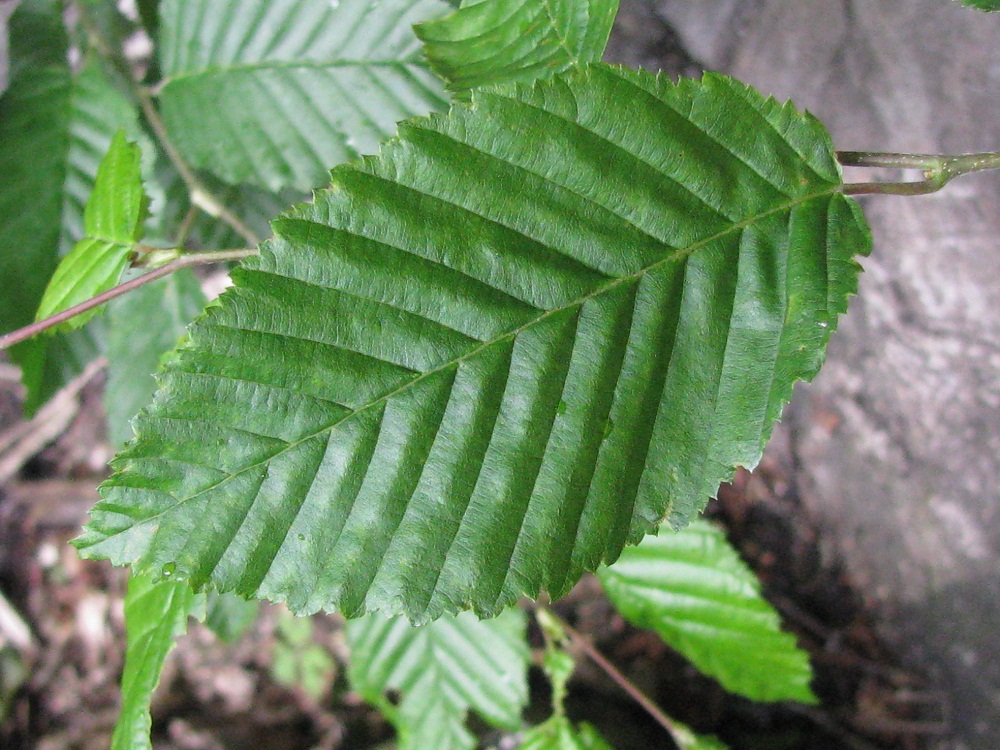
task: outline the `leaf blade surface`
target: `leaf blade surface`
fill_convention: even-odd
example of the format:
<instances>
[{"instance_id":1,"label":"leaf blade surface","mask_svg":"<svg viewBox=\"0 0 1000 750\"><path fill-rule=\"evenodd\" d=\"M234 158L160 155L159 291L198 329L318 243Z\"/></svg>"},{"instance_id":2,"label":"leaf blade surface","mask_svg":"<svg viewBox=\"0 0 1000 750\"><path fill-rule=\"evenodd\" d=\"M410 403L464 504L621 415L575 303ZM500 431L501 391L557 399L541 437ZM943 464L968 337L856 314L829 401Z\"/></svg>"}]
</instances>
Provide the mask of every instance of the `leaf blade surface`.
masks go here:
<instances>
[{"instance_id":1,"label":"leaf blade surface","mask_svg":"<svg viewBox=\"0 0 1000 750\"><path fill-rule=\"evenodd\" d=\"M188 617L194 610L198 596L183 582L162 581L155 584L150 576L131 576L125 602L125 618L128 639L124 672L122 678L122 707L111 741L111 750L147 750L152 749L150 704L164 664L177 639L186 632Z\"/></svg>"},{"instance_id":2,"label":"leaf blade surface","mask_svg":"<svg viewBox=\"0 0 1000 750\"><path fill-rule=\"evenodd\" d=\"M840 194L840 174L825 131L813 120L718 75L676 85L650 74L598 65L535 85L478 92L448 116L410 121L378 157L335 169L333 187L274 222L276 238L234 273L236 285L190 329L190 342L175 354L152 406L136 422L139 438L122 453L78 545L88 554L153 570L169 563L194 583L284 601L297 613L336 608L350 616L377 609L422 621L465 608L493 615L524 593L562 595L581 576L655 528L665 514L683 526L738 465L754 466L795 381L815 374L827 339L858 280L854 253L868 250L868 232L855 205Z\"/></svg>"},{"instance_id":3,"label":"leaf blade surface","mask_svg":"<svg viewBox=\"0 0 1000 750\"><path fill-rule=\"evenodd\" d=\"M496 619L481 621L466 613L453 617L445 617L425 626L415 627L403 618L385 618L376 614L350 621L346 627L351 656L349 674L352 688L376 706L387 706L386 692L393 690L401 692L402 702L387 713L399 730L401 750L417 750L428 746L445 750L464 750L475 746L475 739L464 726L467 712L473 710L494 727L517 728L520 724L520 714L528 699L527 674L529 651L525 633L525 619L521 610L509 610Z\"/></svg>"},{"instance_id":4,"label":"leaf blade surface","mask_svg":"<svg viewBox=\"0 0 1000 750\"><path fill-rule=\"evenodd\" d=\"M653 629L704 673L717 679L727 689L756 701L796 700L812 704L817 701L809 686L812 676L808 654L797 647L793 636L781 630L779 615L761 595L759 582L716 527L700 519L678 533L666 528L657 536L647 537L639 546L625 550L617 562L598 571L598 576L616 609L630 622L639 627Z\"/></svg>"},{"instance_id":5,"label":"leaf blade surface","mask_svg":"<svg viewBox=\"0 0 1000 750\"><path fill-rule=\"evenodd\" d=\"M446 17L418 24L414 29L425 44L425 50L432 67L457 90L513 81L526 82L564 70L572 65L599 61L604 51L618 7L618 0L485 0L463 3L462 7Z\"/></svg>"},{"instance_id":6,"label":"leaf blade surface","mask_svg":"<svg viewBox=\"0 0 1000 750\"><path fill-rule=\"evenodd\" d=\"M306 0L198 0L194 1L167 0L161 4L161 63L165 79L159 100L168 130L193 165L208 169L230 184L249 183L275 191L291 186L303 191L325 183L330 166L357 157L394 133L396 121L444 108L445 100L441 85L420 59L419 44L411 29L413 23L443 14L448 7L437 0L385 0L379 4L349 0L331 4Z\"/></svg>"}]
</instances>

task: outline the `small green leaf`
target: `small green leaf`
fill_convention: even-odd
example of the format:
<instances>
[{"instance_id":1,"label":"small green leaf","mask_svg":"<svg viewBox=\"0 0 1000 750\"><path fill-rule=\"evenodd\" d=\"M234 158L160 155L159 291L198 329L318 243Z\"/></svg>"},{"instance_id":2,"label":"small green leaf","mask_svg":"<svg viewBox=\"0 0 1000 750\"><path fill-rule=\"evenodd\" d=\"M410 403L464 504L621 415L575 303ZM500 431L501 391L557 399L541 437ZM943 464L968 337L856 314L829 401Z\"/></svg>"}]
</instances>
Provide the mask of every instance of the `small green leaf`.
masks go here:
<instances>
[{"instance_id":1,"label":"small green leaf","mask_svg":"<svg viewBox=\"0 0 1000 750\"><path fill-rule=\"evenodd\" d=\"M584 722L575 727L569 720L562 716L554 716L544 723L532 728L525 733L519 750L614 750L612 746L605 741L593 726Z\"/></svg>"},{"instance_id":2,"label":"small green leaf","mask_svg":"<svg viewBox=\"0 0 1000 750\"><path fill-rule=\"evenodd\" d=\"M141 152L139 146L127 140L124 131L119 130L113 138L108 151L98 168L93 190L85 208L84 217L84 229L86 236L127 246L140 239L147 206L147 200L142 186L141 163Z\"/></svg>"},{"instance_id":3,"label":"small green leaf","mask_svg":"<svg viewBox=\"0 0 1000 750\"><path fill-rule=\"evenodd\" d=\"M758 580L715 526L698 520L679 533L664 526L657 537L648 537L637 547L625 550L617 562L597 572L611 601L626 619L639 627L652 629L706 674L717 679L726 689L757 701L794 700L810 704L817 701L809 686L812 676L808 655L796 645L794 637L780 629L780 616L760 594Z\"/></svg>"},{"instance_id":4,"label":"small green leaf","mask_svg":"<svg viewBox=\"0 0 1000 750\"><path fill-rule=\"evenodd\" d=\"M308 618L298 618L286 612L277 622L277 637L272 654L271 673L276 681L288 687L300 689L314 701L319 701L328 691L336 678L337 664L327 649L313 641L313 622Z\"/></svg>"},{"instance_id":5,"label":"small green leaf","mask_svg":"<svg viewBox=\"0 0 1000 750\"><path fill-rule=\"evenodd\" d=\"M140 238L146 206L146 198L142 188L139 147L128 142L123 131L119 130L112 140L111 144L97 171L94 187L84 213L84 230L86 235L58 265L44 293L35 320L44 319L94 297L115 286L128 266L133 243ZM53 330L72 330L81 326L97 313L97 308L68 320Z\"/></svg>"},{"instance_id":6,"label":"small green leaf","mask_svg":"<svg viewBox=\"0 0 1000 750\"><path fill-rule=\"evenodd\" d=\"M214 591L207 594L205 624L221 640L228 643L234 642L242 636L257 618L260 606L257 601L248 601L233 594L220 594Z\"/></svg>"},{"instance_id":7,"label":"small green leaf","mask_svg":"<svg viewBox=\"0 0 1000 750\"><path fill-rule=\"evenodd\" d=\"M122 682L122 709L112 737L111 750L151 750L150 731L151 727L150 704L164 664L177 639L186 631L188 617L193 611L200 596L183 582L160 581L154 583L151 576L132 576L129 581L125 604L125 618L127 637L126 659Z\"/></svg>"},{"instance_id":8,"label":"small green leaf","mask_svg":"<svg viewBox=\"0 0 1000 750\"><path fill-rule=\"evenodd\" d=\"M132 249L130 245L122 245L94 238L87 238L77 243L71 252L63 258L52 277L43 297L36 315L36 320L42 320L91 298L115 286L128 266ZM47 333L77 329L83 325L101 309L96 308L72 318L48 330Z\"/></svg>"},{"instance_id":9,"label":"small green leaf","mask_svg":"<svg viewBox=\"0 0 1000 750\"><path fill-rule=\"evenodd\" d=\"M477 2L464 2L460 9L443 18L415 25L416 34L425 44L425 51L433 69L449 82L451 88L461 90L504 82L528 82L566 69L571 65L599 61L604 51L618 8L618 0L481 0Z\"/></svg>"},{"instance_id":10,"label":"small green leaf","mask_svg":"<svg viewBox=\"0 0 1000 750\"><path fill-rule=\"evenodd\" d=\"M528 698L526 676L529 654L525 633L525 620L521 610L511 609L492 620L479 620L470 613L445 617L425 626L414 627L404 618L386 618L377 614L347 622L347 635L351 656L349 677L353 688L366 700L385 709L388 717L396 724L400 737L400 750L461 750L474 747L474 739L464 727L466 713L472 709L493 726L516 729L520 723L520 713ZM397 710L390 707L384 695L388 690L398 690L403 696Z\"/></svg>"},{"instance_id":11,"label":"small green leaf","mask_svg":"<svg viewBox=\"0 0 1000 750\"><path fill-rule=\"evenodd\" d=\"M68 60L69 44L62 20L63 4L57 0L23 0L11 18L11 81L0 102L0 277L5 295L0 307L0 333L31 323L60 256L68 253L83 236L83 207L92 190L98 165L116 131L123 126L133 138L140 133L136 108L116 90L100 60L85 50L82 70L71 71ZM89 329L23 343L12 350L12 358L21 366L23 380L28 391L25 409L29 414L84 367L97 353L95 334Z\"/></svg>"}]
</instances>

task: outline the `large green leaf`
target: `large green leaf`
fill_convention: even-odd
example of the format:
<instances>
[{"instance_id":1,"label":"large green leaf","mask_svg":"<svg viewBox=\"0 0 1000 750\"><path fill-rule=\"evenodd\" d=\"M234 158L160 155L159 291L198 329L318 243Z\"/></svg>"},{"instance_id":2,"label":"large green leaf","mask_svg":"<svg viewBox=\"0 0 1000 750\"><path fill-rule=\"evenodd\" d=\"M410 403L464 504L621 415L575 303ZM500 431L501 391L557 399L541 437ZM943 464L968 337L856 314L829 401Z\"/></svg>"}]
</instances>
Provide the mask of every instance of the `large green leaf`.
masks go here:
<instances>
[{"instance_id":1,"label":"large green leaf","mask_svg":"<svg viewBox=\"0 0 1000 750\"><path fill-rule=\"evenodd\" d=\"M400 750L464 750L475 747L475 739L464 726L467 712L472 709L493 726L512 728L520 727L520 714L528 699L527 678L529 651L525 635L525 620L522 611L512 608L493 620L480 621L469 613L442 618L426 626L414 627L404 617L386 618L378 614L347 622L347 637L351 652L350 677L352 688L371 703L383 707L398 729ZM401 704L392 708L384 695L394 689L402 694Z\"/></svg>"},{"instance_id":2,"label":"large green leaf","mask_svg":"<svg viewBox=\"0 0 1000 750\"><path fill-rule=\"evenodd\" d=\"M604 52L618 7L618 0L466 0L460 9L442 19L422 23L415 27L416 34L424 41L426 54L433 68L457 90L511 81L530 82L540 77L564 70L572 65L598 61Z\"/></svg>"},{"instance_id":3,"label":"large green leaf","mask_svg":"<svg viewBox=\"0 0 1000 750\"><path fill-rule=\"evenodd\" d=\"M188 585L171 581L153 582L149 576L134 576L130 579L124 606L127 636L126 660L122 680L122 709L112 737L111 750L148 750L152 747L150 737L151 722L150 703L167 656L174 646L177 638L186 631L188 617L194 610L197 597Z\"/></svg>"},{"instance_id":4,"label":"large green leaf","mask_svg":"<svg viewBox=\"0 0 1000 750\"><path fill-rule=\"evenodd\" d=\"M727 689L758 701L794 700L810 703L817 702L809 686L812 676L808 654L797 647L793 636L781 630L779 615L761 595L758 580L715 526L698 520L679 533L664 527L659 536L646 538L638 547L626 549L617 562L597 573L611 601L625 618L639 627L652 629L706 674L715 678Z\"/></svg>"},{"instance_id":5,"label":"large green leaf","mask_svg":"<svg viewBox=\"0 0 1000 750\"><path fill-rule=\"evenodd\" d=\"M98 168L93 192L87 202L84 217L85 236L59 263L41 300L35 319L41 320L87 300L115 286L128 265L133 243L140 238L147 202L142 184L140 167L141 153L138 146L127 141L122 130L113 138L108 152ZM62 324L77 329L98 311L93 309Z\"/></svg>"},{"instance_id":6,"label":"large green leaf","mask_svg":"<svg viewBox=\"0 0 1000 750\"><path fill-rule=\"evenodd\" d=\"M326 183L329 167L374 149L380 141L394 133L397 120L443 108L445 100L440 83L420 60L420 47L411 27L414 22L443 15L449 8L438 0L339 0L335 3L306 0L164 0L161 6L161 65L165 81L159 99L170 133L191 162L232 183L252 183L275 191L289 186L305 190Z\"/></svg>"},{"instance_id":7,"label":"large green leaf","mask_svg":"<svg viewBox=\"0 0 1000 750\"><path fill-rule=\"evenodd\" d=\"M31 323L60 256L66 254L83 235L83 213L99 164L117 130L123 126L133 138L138 132L137 110L115 90L99 62L90 58L77 75L68 65L68 41L62 25L62 4L56 0L23 0L11 18L11 83L0 101L0 229L0 279L5 295L0 310L0 333ZM30 341L13 350L29 390L26 409L32 410L67 379L78 372L97 351L87 330L50 341Z\"/></svg>"},{"instance_id":8,"label":"large green leaf","mask_svg":"<svg viewBox=\"0 0 1000 750\"><path fill-rule=\"evenodd\" d=\"M854 253L868 251L870 237L857 205L841 194L841 177L828 136L817 121L721 75L685 82L597 64L523 88L483 90L447 115L409 121L376 158L334 169L332 187L274 222L276 237L234 273L235 285L193 325L165 372L152 406L135 420L138 438L119 455L79 545L84 554L155 571L168 564L193 583L286 602L299 614L336 607L351 617L376 608L422 621L462 607L493 615L525 593L565 593L584 571L616 558L626 542L636 543L666 515L682 526L739 464L753 466L795 382L818 371L829 334L858 281Z\"/></svg>"}]
</instances>

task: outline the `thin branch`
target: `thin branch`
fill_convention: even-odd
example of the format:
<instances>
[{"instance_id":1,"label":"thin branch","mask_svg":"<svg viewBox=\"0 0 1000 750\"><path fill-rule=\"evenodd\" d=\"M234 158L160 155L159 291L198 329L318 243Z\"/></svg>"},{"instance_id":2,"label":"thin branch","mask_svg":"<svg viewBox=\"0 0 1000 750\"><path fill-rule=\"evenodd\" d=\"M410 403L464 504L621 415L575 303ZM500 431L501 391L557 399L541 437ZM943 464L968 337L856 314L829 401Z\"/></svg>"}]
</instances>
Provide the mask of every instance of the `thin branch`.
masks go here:
<instances>
[{"instance_id":1,"label":"thin branch","mask_svg":"<svg viewBox=\"0 0 1000 750\"><path fill-rule=\"evenodd\" d=\"M686 731L668 716L648 697L610 662L600 652L587 638L573 628L561 618L550 611L577 647L583 652L636 702L682 746L686 737Z\"/></svg>"},{"instance_id":2,"label":"thin branch","mask_svg":"<svg viewBox=\"0 0 1000 750\"><path fill-rule=\"evenodd\" d=\"M234 214L204 185L184 159L170 138L165 125L154 104L150 91L131 78L131 82L147 120L165 151L187 187L193 204L207 213L224 221L251 244L256 245L260 243L260 238L238 217Z\"/></svg>"},{"instance_id":3,"label":"thin branch","mask_svg":"<svg viewBox=\"0 0 1000 750\"><path fill-rule=\"evenodd\" d=\"M938 191L955 177L976 172L1000 169L1000 152L989 152L955 155L917 154L906 153L842 151L837 153L837 159L844 167L868 167L898 169L917 169L922 171L924 179L912 181L894 182L877 182L845 184L843 190L845 194L868 194L923 195Z\"/></svg>"},{"instance_id":4,"label":"thin branch","mask_svg":"<svg viewBox=\"0 0 1000 750\"><path fill-rule=\"evenodd\" d=\"M0 337L0 351L8 348L122 295L185 267L221 262L239 260L259 254L259 250L250 248L189 254L183 256L149 272L121 284L94 297L58 313Z\"/></svg>"},{"instance_id":5,"label":"thin branch","mask_svg":"<svg viewBox=\"0 0 1000 750\"><path fill-rule=\"evenodd\" d=\"M944 183L931 180L922 180L918 181L886 182L846 183L843 187L844 195L879 194L911 196L924 195L936 192L942 188Z\"/></svg>"}]
</instances>

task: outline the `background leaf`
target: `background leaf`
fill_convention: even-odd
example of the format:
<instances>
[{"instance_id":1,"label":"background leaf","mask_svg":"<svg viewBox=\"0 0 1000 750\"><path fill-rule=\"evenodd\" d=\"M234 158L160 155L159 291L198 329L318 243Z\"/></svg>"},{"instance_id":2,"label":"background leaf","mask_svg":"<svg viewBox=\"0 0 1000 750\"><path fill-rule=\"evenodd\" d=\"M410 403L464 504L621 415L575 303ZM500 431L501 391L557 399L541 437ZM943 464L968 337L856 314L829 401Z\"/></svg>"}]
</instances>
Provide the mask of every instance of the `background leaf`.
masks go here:
<instances>
[{"instance_id":1,"label":"background leaf","mask_svg":"<svg viewBox=\"0 0 1000 750\"><path fill-rule=\"evenodd\" d=\"M605 49L618 8L618 0L466 0L460 9L441 19L418 24L414 30L425 45L425 51L434 70L447 80L452 88L459 90L511 81L528 82L563 70L575 64L599 61Z\"/></svg>"},{"instance_id":2,"label":"background leaf","mask_svg":"<svg viewBox=\"0 0 1000 750\"><path fill-rule=\"evenodd\" d=\"M1000 0L958 0L965 6L981 10L987 12L993 12L1000 11Z\"/></svg>"},{"instance_id":3,"label":"background leaf","mask_svg":"<svg viewBox=\"0 0 1000 750\"><path fill-rule=\"evenodd\" d=\"M136 419L137 439L120 454L78 546L85 553L153 571L169 563L194 583L285 602L298 614L337 608L351 617L376 608L422 621L466 607L493 615L525 593L562 595L578 578L654 528L668 512L673 525L684 525L739 465L754 466L795 381L817 372L829 334L857 284L856 252L867 252L870 239L858 206L841 194L841 176L827 134L816 121L720 75L677 84L645 72L597 65L525 87L478 91L448 116L413 120L374 158L334 169L332 187L274 222L276 237L234 273L235 285L198 321L166 369L152 406Z\"/></svg>"},{"instance_id":4,"label":"background leaf","mask_svg":"<svg viewBox=\"0 0 1000 750\"><path fill-rule=\"evenodd\" d=\"M351 654L349 675L352 687L366 700L383 709L399 730L399 750L462 750L475 747L475 739L464 727L466 714L470 708L493 726L516 729L520 724L520 712L528 700L527 671L529 656L523 612L512 608L493 620L480 621L470 613L442 618L426 626L414 627L402 617L390 618L374 615L347 622L347 636ZM384 695L391 689L403 694L399 707L392 707Z\"/></svg>"},{"instance_id":5,"label":"background leaf","mask_svg":"<svg viewBox=\"0 0 1000 750\"><path fill-rule=\"evenodd\" d=\"M6 295L0 310L0 331L7 332L32 322L46 285L59 260L83 235L83 208L92 189L97 168L115 132L122 126L133 139L139 132L137 111L114 87L98 61L88 58L80 73L73 75L67 62L68 42L62 23L62 4L56 0L23 0L11 18L11 83L0 101L0 209L0 279ZM47 340L33 340L14 348L11 355L21 367L28 394L25 409L31 412L96 356L97 346L88 328L76 333Z\"/></svg>"},{"instance_id":6,"label":"background leaf","mask_svg":"<svg viewBox=\"0 0 1000 750\"><path fill-rule=\"evenodd\" d=\"M128 265L133 243L140 238L147 200L143 191L140 166L141 154L138 145L128 143L123 132L118 131L98 169L93 190L85 207L84 226L86 235L58 265L44 293L35 320L41 320L87 300L115 286ZM97 313L96 309L67 321L61 327L78 328Z\"/></svg>"},{"instance_id":7,"label":"background leaf","mask_svg":"<svg viewBox=\"0 0 1000 750\"><path fill-rule=\"evenodd\" d=\"M616 563L597 572L610 600L625 618L638 627L652 629L705 673L717 679L726 689L757 701L795 700L806 703L817 702L809 686L813 675L807 653L798 648L792 635L781 630L779 615L761 595L758 581L717 527L698 520L679 533L663 527L659 536L646 538L638 547L626 549Z\"/></svg>"},{"instance_id":8,"label":"background leaf","mask_svg":"<svg viewBox=\"0 0 1000 750\"><path fill-rule=\"evenodd\" d=\"M122 446L134 435L129 421L149 400L155 389L153 373L158 370L162 357L175 346L185 328L204 306L205 297L195 276L189 269L183 269L161 280L146 285L109 303L107 322L108 331L106 349L108 361L108 378L105 390L105 407L110 441L117 446Z\"/></svg>"},{"instance_id":9,"label":"background leaf","mask_svg":"<svg viewBox=\"0 0 1000 750\"><path fill-rule=\"evenodd\" d=\"M132 576L129 581L125 604L127 643L125 667L122 679L122 709L112 737L111 750L151 750L150 732L151 728L150 703L167 656L174 646L177 638L186 631L188 618L195 608L198 597L184 582L161 581L154 583L151 576Z\"/></svg>"},{"instance_id":10,"label":"background leaf","mask_svg":"<svg viewBox=\"0 0 1000 750\"><path fill-rule=\"evenodd\" d=\"M230 186L207 175L203 180L209 190L260 238L271 237L270 221L290 205L308 198L304 192L287 190L276 193L246 185ZM165 158L156 163L154 179L151 188L151 220L147 224L147 234L169 244L176 243L178 228L182 225L191 206L190 194L176 170ZM247 240L237 233L226 223L198 209L183 244L191 251L237 248L246 244Z\"/></svg>"},{"instance_id":11,"label":"background leaf","mask_svg":"<svg viewBox=\"0 0 1000 750\"><path fill-rule=\"evenodd\" d=\"M313 642L313 622L308 618L297 618L285 611L278 621L270 671L276 681L290 688L303 691L314 702L320 701L334 682L336 675L336 663L329 651L319 644Z\"/></svg>"},{"instance_id":12,"label":"background leaf","mask_svg":"<svg viewBox=\"0 0 1000 750\"><path fill-rule=\"evenodd\" d=\"M221 640L228 643L234 642L241 638L244 634L255 621L259 612L259 603L255 601L248 601L232 594L219 594L215 592L207 592L206 597L206 606L205 625Z\"/></svg>"},{"instance_id":13,"label":"background leaf","mask_svg":"<svg viewBox=\"0 0 1000 750\"><path fill-rule=\"evenodd\" d=\"M583 722L575 728L564 716L554 716L542 724L532 728L526 732L519 750L613 750L612 746L605 741L593 726Z\"/></svg>"},{"instance_id":14,"label":"background leaf","mask_svg":"<svg viewBox=\"0 0 1000 750\"><path fill-rule=\"evenodd\" d=\"M443 108L446 102L439 80L421 62L419 43L410 28L414 22L440 16L449 8L438 0L403 0L318 2L299 0L166 0L161 3L161 65L165 81L159 98L164 118L177 144L195 166L206 168L229 183L251 183L275 192L288 186L304 190L326 183L330 166L358 157L394 133L397 120Z\"/></svg>"}]
</instances>

